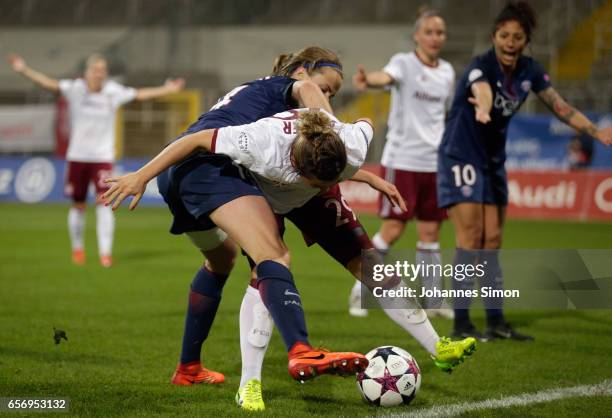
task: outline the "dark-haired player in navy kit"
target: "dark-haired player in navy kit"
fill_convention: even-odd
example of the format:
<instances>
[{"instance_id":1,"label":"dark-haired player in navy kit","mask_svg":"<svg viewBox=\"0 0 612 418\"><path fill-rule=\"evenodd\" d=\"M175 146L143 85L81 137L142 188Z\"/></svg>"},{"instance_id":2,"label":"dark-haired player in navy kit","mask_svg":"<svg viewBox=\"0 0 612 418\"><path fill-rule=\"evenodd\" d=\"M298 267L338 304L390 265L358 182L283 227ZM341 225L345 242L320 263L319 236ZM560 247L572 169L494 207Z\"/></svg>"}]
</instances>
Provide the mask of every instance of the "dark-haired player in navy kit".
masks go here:
<instances>
[{"instance_id":1,"label":"dark-haired player in navy kit","mask_svg":"<svg viewBox=\"0 0 612 418\"><path fill-rule=\"evenodd\" d=\"M529 4L521 1L508 3L495 20L492 34L493 48L472 61L457 84L455 96L439 150L438 193L439 206L447 208L456 232L457 250L454 263L461 264L484 263L487 273L480 283L498 289L504 285L496 251L483 251L477 254L472 250L496 250L500 248L502 232L508 200L507 180L504 164L506 158L505 145L508 124L530 92L534 92L559 119L580 132L590 135L608 145L612 143L612 128L600 130L580 112L566 103L551 86L549 78L542 66L532 58L522 55L536 25L536 15ZM469 319L469 299L455 298L455 319L453 335L457 337L474 336L483 340L498 339L532 340L531 336L518 333L504 319L501 298L484 298L488 328L484 335L480 334ZM461 282L453 280L454 288L471 288L474 284L467 280Z\"/></svg>"}]
</instances>

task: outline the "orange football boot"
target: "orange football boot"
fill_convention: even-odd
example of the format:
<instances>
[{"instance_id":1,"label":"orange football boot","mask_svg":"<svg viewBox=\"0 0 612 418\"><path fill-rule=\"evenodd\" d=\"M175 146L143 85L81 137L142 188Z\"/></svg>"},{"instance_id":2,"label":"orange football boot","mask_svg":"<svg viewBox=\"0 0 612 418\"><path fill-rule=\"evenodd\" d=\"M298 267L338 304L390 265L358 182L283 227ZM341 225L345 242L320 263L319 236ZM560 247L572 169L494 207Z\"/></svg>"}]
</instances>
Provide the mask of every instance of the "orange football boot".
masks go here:
<instances>
[{"instance_id":1,"label":"orange football boot","mask_svg":"<svg viewBox=\"0 0 612 418\"><path fill-rule=\"evenodd\" d=\"M203 368L200 361L196 361L184 364L179 364L172 378L171 383L175 385L179 385L188 386L201 383L214 384L223 383L225 379L223 374Z\"/></svg>"},{"instance_id":2,"label":"orange football boot","mask_svg":"<svg viewBox=\"0 0 612 418\"><path fill-rule=\"evenodd\" d=\"M351 352L331 352L325 349L317 348L315 349L308 345L298 342L289 351L289 359L288 370L293 379L303 382L322 374L335 374L343 376L353 375L366 369L369 363L366 357L362 354Z\"/></svg>"},{"instance_id":3,"label":"orange football boot","mask_svg":"<svg viewBox=\"0 0 612 418\"><path fill-rule=\"evenodd\" d=\"M85 265L86 260L86 256L84 250L82 249L77 249L72 251L72 260L73 264L83 266L81 265Z\"/></svg>"}]
</instances>

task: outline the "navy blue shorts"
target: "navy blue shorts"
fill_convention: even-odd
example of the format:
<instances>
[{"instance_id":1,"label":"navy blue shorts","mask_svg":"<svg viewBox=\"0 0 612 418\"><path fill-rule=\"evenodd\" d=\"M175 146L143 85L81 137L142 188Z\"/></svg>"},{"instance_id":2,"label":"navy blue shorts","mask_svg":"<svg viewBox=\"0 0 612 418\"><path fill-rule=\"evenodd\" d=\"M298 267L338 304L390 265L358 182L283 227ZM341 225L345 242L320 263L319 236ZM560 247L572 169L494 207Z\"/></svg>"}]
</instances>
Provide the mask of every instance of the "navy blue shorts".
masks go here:
<instances>
[{"instance_id":1,"label":"navy blue shorts","mask_svg":"<svg viewBox=\"0 0 612 418\"><path fill-rule=\"evenodd\" d=\"M174 234L179 234L187 232L208 230L216 226L209 217L212 211L225 204L240 197L248 195L263 196L261 192L247 170L235 164L227 156L211 154L201 154L166 170L157 177L158 188L173 215L173 221L170 232Z\"/></svg>"},{"instance_id":2,"label":"navy blue shorts","mask_svg":"<svg viewBox=\"0 0 612 418\"><path fill-rule=\"evenodd\" d=\"M437 189L438 203L439 208L447 208L458 203L469 202L506 206L508 202L507 176L503 164L495 167L484 168L474 164L440 153L438 159Z\"/></svg>"}]
</instances>

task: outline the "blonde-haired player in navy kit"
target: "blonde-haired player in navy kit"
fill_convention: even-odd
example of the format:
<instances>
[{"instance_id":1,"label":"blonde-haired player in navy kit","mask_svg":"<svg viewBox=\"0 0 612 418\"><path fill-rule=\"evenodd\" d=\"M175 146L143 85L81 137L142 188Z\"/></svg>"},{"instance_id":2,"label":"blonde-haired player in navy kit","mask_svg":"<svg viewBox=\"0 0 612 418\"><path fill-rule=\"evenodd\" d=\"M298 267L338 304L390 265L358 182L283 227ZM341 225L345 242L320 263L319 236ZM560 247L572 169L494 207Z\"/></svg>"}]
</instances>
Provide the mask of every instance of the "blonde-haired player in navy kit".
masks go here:
<instances>
[{"instance_id":1,"label":"blonde-haired player in navy kit","mask_svg":"<svg viewBox=\"0 0 612 418\"><path fill-rule=\"evenodd\" d=\"M106 59L101 54L94 54L87 58L83 78L57 80L30 68L22 57L12 53L8 59L14 71L31 80L41 87L54 93L58 93L66 98L70 115L70 139L66 157L67 161L64 192L73 202L68 215L68 226L71 242L73 263L80 265L85 264L84 234L87 193L90 182L94 184L96 191L96 226L101 266L108 267L112 265L112 249L114 229L114 216L110 209L101 204L98 197L108 189L103 180L111 176L115 157L115 125L116 113L120 106L133 100L146 100L181 91L184 85L184 79L168 79L163 86L138 89L127 87L108 79L108 67Z\"/></svg>"},{"instance_id":2,"label":"blonde-haired player in navy kit","mask_svg":"<svg viewBox=\"0 0 612 418\"><path fill-rule=\"evenodd\" d=\"M437 150L442 137L445 115L452 93L455 75L453 67L439 56L446 39L446 28L444 19L434 10L423 9L415 22L413 36L416 46L415 51L395 54L381 71L366 72L362 66L353 78L353 84L359 90L391 86L391 102L386 143L381 161L385 179L395 185L405 200L409 211L403 212L390 204L389 200L381 196L379 213L383 220L381 228L372 238L372 242L379 251L387 251L400 237L408 221L416 217L418 237L416 263L440 264L439 234L442 221L446 218L446 211L438 208L436 194ZM357 281L351 292L349 311L353 316L366 316L368 311L361 307L361 286ZM431 298L425 301L429 316L438 315L452 319L453 310L441 306L442 300ZM442 288L442 277L422 277L424 286Z\"/></svg>"},{"instance_id":3,"label":"blonde-haired player in navy kit","mask_svg":"<svg viewBox=\"0 0 612 418\"><path fill-rule=\"evenodd\" d=\"M507 3L495 20L492 32L492 49L473 59L458 82L454 99L439 152L438 199L440 206L447 208L456 232L457 249L454 263L466 265L477 262L487 266L480 284L499 289L504 285L497 252L500 246L508 199L507 179L504 164L506 158L505 145L508 124L532 90L559 119L578 131L591 136L608 145L612 143L612 128L599 129L580 112L566 103L551 85L544 68L534 59L522 54L530 41L536 25L536 13L526 1ZM453 335L462 338L470 336L485 340L494 339L533 340L531 336L517 332L507 323L503 314L501 298L483 297L487 319L487 331L483 336L469 319L469 298L454 298L455 322ZM472 288L473 282L453 280L453 287L457 289Z\"/></svg>"}]
</instances>

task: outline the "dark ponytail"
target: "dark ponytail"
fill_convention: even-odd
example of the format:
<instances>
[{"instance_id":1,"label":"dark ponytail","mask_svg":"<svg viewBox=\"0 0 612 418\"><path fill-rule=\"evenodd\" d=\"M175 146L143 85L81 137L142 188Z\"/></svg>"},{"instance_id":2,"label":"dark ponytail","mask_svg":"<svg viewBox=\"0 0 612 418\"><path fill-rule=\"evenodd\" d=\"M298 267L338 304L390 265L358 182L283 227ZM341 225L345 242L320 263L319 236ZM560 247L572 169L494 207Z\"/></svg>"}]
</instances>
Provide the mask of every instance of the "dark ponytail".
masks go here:
<instances>
[{"instance_id":1,"label":"dark ponytail","mask_svg":"<svg viewBox=\"0 0 612 418\"><path fill-rule=\"evenodd\" d=\"M537 17L535 12L531 5L526 1L509 1L498 15L494 21L493 34L497 31L502 24L508 21L517 21L523 29L527 38L527 42L531 41L533 33L537 26Z\"/></svg>"}]
</instances>

